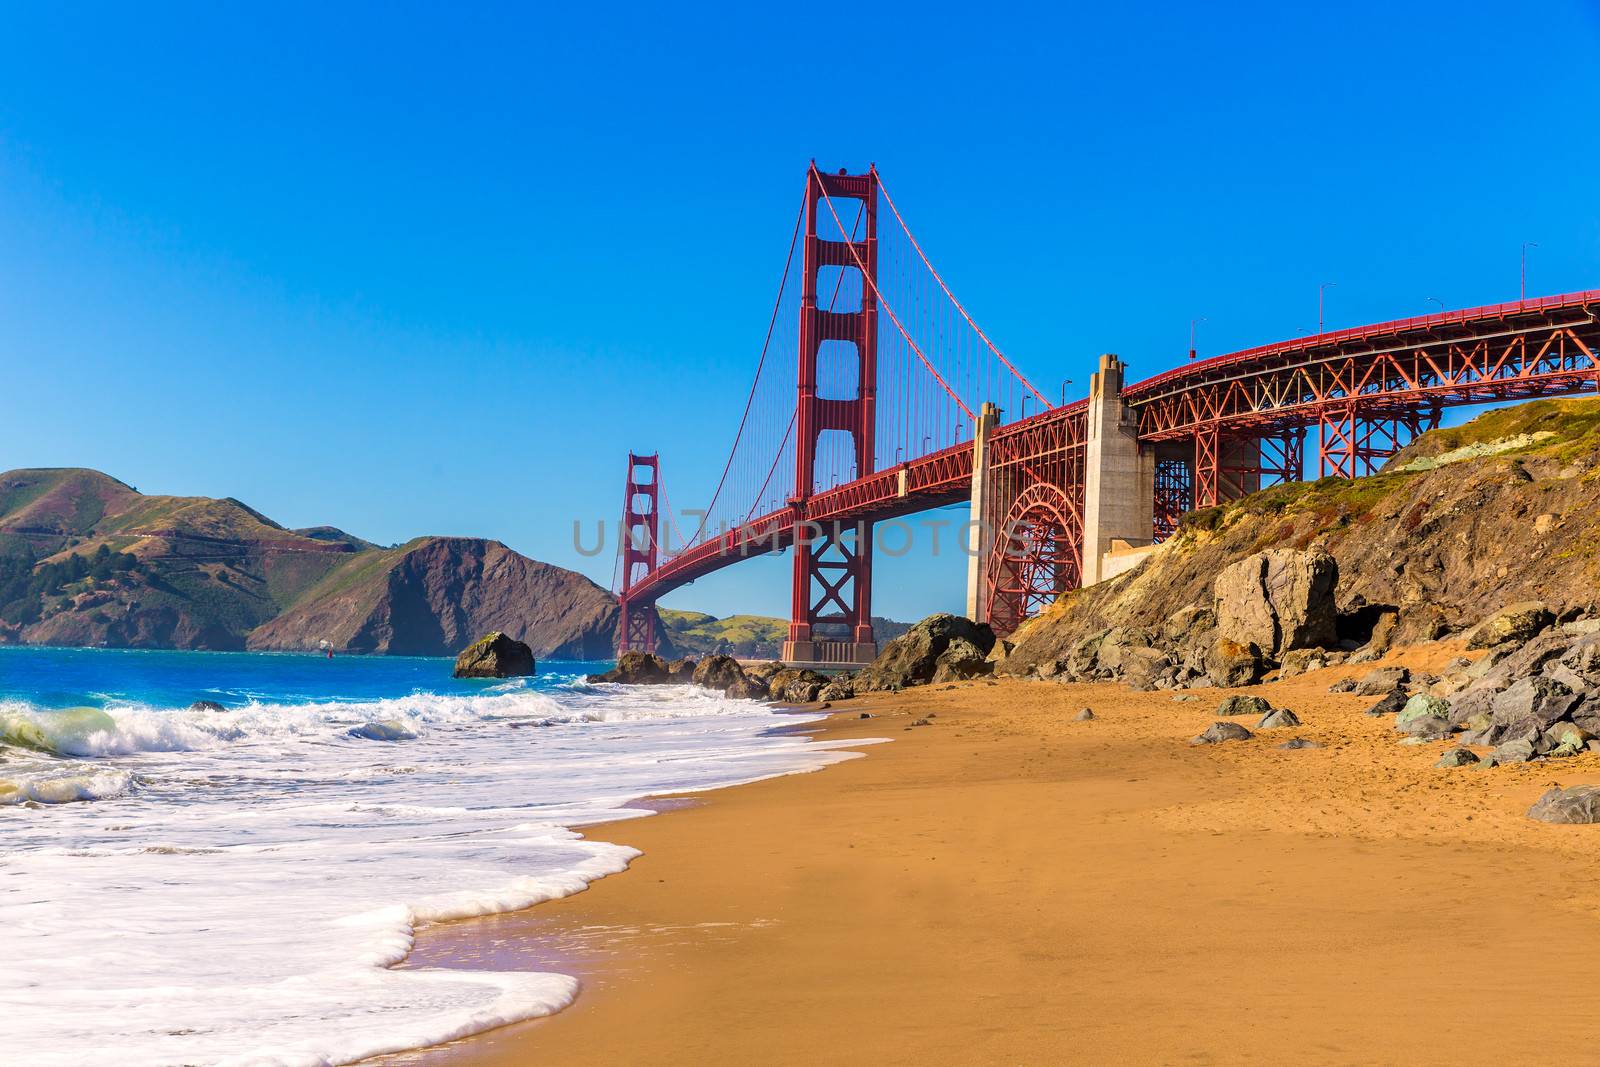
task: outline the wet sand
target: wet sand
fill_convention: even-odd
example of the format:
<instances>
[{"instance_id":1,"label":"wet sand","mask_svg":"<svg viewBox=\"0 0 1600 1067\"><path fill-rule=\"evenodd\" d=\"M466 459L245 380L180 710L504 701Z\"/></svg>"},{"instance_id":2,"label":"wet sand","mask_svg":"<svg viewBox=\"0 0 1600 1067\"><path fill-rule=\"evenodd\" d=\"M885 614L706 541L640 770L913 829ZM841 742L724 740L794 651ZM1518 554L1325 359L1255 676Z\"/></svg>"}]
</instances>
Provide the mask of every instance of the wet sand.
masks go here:
<instances>
[{"instance_id":1,"label":"wet sand","mask_svg":"<svg viewBox=\"0 0 1600 1067\"><path fill-rule=\"evenodd\" d=\"M1298 712L1306 724L1237 743L1190 748L1223 693L1195 690L1192 703L1112 685L979 682L844 703L818 736L892 739L832 768L707 794L653 818L595 828L595 835L644 850L631 869L576 896L513 915L425 929L410 965L549 967L580 975L585 989L568 1011L385 1063L496 1067L515 1064L1111 1063L1577 1063L1599 1059L1585 1019L1586 990L1600 958L1600 827L1548 827L1523 816L1548 785L1600 781L1600 756L1492 769L1434 769L1444 745L1398 746L1391 721L1362 715L1374 698L1328 694L1328 683L1368 667L1334 669L1251 690ZM1294 752L1275 747L1295 735L1326 746ZM1434 647L1408 662L1444 662L1455 650ZM1071 721L1081 706L1094 707L1096 721Z\"/></svg>"}]
</instances>

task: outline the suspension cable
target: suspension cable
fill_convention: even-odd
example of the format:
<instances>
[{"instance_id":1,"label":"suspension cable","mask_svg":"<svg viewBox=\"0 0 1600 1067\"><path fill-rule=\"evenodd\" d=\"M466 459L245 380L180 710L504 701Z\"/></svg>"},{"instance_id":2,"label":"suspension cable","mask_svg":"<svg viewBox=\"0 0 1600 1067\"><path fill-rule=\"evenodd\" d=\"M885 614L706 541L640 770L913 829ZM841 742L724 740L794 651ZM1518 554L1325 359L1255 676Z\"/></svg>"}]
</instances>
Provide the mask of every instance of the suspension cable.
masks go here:
<instances>
[{"instance_id":1,"label":"suspension cable","mask_svg":"<svg viewBox=\"0 0 1600 1067\"><path fill-rule=\"evenodd\" d=\"M803 197L797 215L788 254L755 374L749 391L739 427L714 493L702 516L694 537L689 543L696 543L701 535L725 484L748 420L776 324L804 217L805 201Z\"/></svg>"},{"instance_id":2,"label":"suspension cable","mask_svg":"<svg viewBox=\"0 0 1600 1067\"><path fill-rule=\"evenodd\" d=\"M953 390L905 329L893 308L879 290L875 280L867 269L855 247L855 242L847 242L846 246L862 275L902 336L945 391L955 402L970 420L977 421L971 410ZM844 233L842 223L822 182L822 178L813 161L811 168L812 177L817 181L819 190L840 233Z\"/></svg>"},{"instance_id":3,"label":"suspension cable","mask_svg":"<svg viewBox=\"0 0 1600 1067\"><path fill-rule=\"evenodd\" d=\"M969 325L988 348L1035 397L1047 408L1052 406L1030 381L997 348L978 325L946 284L937 270L933 266L896 207L880 175L878 179L878 186L888 206L918 255L946 296Z\"/></svg>"}]
</instances>

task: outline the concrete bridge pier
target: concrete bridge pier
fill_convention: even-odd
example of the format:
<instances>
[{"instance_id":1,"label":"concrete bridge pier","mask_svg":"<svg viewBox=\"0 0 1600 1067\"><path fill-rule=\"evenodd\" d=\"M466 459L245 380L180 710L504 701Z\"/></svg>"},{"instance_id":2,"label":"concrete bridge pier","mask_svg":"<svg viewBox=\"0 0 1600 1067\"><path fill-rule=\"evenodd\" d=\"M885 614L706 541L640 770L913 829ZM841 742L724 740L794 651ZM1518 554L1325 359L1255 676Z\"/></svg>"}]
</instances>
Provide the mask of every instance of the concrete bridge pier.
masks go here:
<instances>
[{"instance_id":1,"label":"concrete bridge pier","mask_svg":"<svg viewBox=\"0 0 1600 1067\"><path fill-rule=\"evenodd\" d=\"M978 622L988 622L988 603L985 572L994 546L996 517L991 514L991 509L989 443L992 432L999 421L999 409L993 402L984 402L975 426L973 444L973 474L970 499L970 517L967 527L967 554L968 558L966 616Z\"/></svg>"},{"instance_id":2,"label":"concrete bridge pier","mask_svg":"<svg viewBox=\"0 0 1600 1067\"><path fill-rule=\"evenodd\" d=\"M1140 549L1153 544L1156 457L1155 450L1140 447L1136 412L1120 397L1126 366L1115 354L1104 354L1090 382L1085 455L1081 583L1087 587L1126 569L1106 557L1112 550Z\"/></svg>"}]
</instances>

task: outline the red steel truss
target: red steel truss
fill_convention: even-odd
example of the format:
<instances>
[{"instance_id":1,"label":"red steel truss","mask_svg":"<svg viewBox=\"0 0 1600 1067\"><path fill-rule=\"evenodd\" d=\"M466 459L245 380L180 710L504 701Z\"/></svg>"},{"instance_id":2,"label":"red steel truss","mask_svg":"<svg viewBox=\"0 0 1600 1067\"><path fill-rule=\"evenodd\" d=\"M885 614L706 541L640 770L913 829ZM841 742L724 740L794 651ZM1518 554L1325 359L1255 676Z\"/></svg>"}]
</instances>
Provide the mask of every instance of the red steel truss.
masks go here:
<instances>
[{"instance_id":1,"label":"red steel truss","mask_svg":"<svg viewBox=\"0 0 1600 1067\"><path fill-rule=\"evenodd\" d=\"M1086 403L1081 402L996 429L990 441L985 514L999 520L984 576L988 619L997 634L1008 634L1065 590L1077 587L1081 578L1083 546L1084 468L1087 428Z\"/></svg>"},{"instance_id":2,"label":"red steel truss","mask_svg":"<svg viewBox=\"0 0 1600 1067\"><path fill-rule=\"evenodd\" d=\"M1191 463L1180 456L1157 457L1155 468L1154 497L1154 539L1157 543L1167 540L1175 533L1182 515L1192 510L1193 490Z\"/></svg>"}]
</instances>

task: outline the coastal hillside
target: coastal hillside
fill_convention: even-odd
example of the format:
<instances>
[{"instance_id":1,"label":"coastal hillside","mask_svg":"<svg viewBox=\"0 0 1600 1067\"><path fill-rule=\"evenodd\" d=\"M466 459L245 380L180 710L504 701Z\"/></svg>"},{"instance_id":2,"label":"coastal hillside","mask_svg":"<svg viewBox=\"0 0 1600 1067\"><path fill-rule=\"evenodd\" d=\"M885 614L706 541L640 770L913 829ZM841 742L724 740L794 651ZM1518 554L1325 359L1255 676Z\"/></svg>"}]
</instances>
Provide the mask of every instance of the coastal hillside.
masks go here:
<instances>
[{"instance_id":1,"label":"coastal hillside","mask_svg":"<svg viewBox=\"0 0 1600 1067\"><path fill-rule=\"evenodd\" d=\"M525 558L495 541L431 536L386 549L329 526L290 530L235 499L147 495L101 472L80 468L20 469L0 474L0 643L225 650L333 648L344 652L451 655L488 629L499 629L529 644L540 657L594 658L609 655L616 624L616 607L609 593L577 573Z\"/></svg>"},{"instance_id":2,"label":"coastal hillside","mask_svg":"<svg viewBox=\"0 0 1600 1067\"><path fill-rule=\"evenodd\" d=\"M617 608L610 593L577 573L524 557L496 541L467 538L422 537L397 548L363 551L342 562L306 591L285 612L250 633L247 647L262 650L314 648L321 639L351 652L440 656L456 652L490 630L500 630L530 645L536 656L569 659L603 659L613 655Z\"/></svg>"},{"instance_id":3,"label":"coastal hillside","mask_svg":"<svg viewBox=\"0 0 1600 1067\"><path fill-rule=\"evenodd\" d=\"M659 613L671 653L677 655L725 654L744 659L774 659L780 657L788 628L787 620L775 617L742 614L720 618L706 613L662 608ZM881 646L905 633L912 625L880 617L873 617L874 637Z\"/></svg>"},{"instance_id":4,"label":"coastal hillside","mask_svg":"<svg viewBox=\"0 0 1600 1067\"><path fill-rule=\"evenodd\" d=\"M1331 479L1273 487L1232 503L1186 515L1178 534L1127 575L1067 595L1017 631L1005 672L1025 674L1056 661L1087 635L1115 627L1136 627L1160 633L1187 609L1209 608L1214 580L1227 566L1265 549L1321 547L1337 561L1341 637L1355 642L1402 643L1433 639L1467 629L1508 603L1539 600L1559 616L1596 613L1595 590L1600 587L1600 399L1542 400L1487 412L1467 424L1422 435L1373 476L1352 481Z\"/></svg>"}]
</instances>

